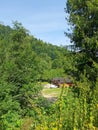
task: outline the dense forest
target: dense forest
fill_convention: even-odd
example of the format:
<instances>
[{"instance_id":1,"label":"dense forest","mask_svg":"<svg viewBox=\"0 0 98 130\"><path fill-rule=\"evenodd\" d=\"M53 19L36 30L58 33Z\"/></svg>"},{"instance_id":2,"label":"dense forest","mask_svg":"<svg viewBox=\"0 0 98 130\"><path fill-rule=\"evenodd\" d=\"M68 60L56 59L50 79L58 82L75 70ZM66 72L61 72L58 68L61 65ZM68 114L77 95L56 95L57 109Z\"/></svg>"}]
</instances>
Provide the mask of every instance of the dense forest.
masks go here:
<instances>
[{"instance_id":1,"label":"dense forest","mask_svg":"<svg viewBox=\"0 0 98 130\"><path fill-rule=\"evenodd\" d=\"M53 77L65 77L66 73L69 69L68 64L68 60L67 55L69 55L69 53L64 47L60 47L52 45L53 44L46 43L33 37L33 36L29 34L29 31L24 28L20 22L19 24L16 20L13 24L13 27L7 26L0 24L0 116L1 121L0 126L2 130L9 129L15 129L20 126L20 122L27 116L33 117L35 115L37 116L35 111L36 111L37 106L36 109L32 108L32 103L35 105L39 105L39 108L44 105L44 100L40 94L42 87L39 83L42 82L50 82ZM33 102L31 103L30 99Z\"/></svg>"},{"instance_id":2,"label":"dense forest","mask_svg":"<svg viewBox=\"0 0 98 130\"><path fill-rule=\"evenodd\" d=\"M70 33L67 32L66 34L71 40L76 49L71 51L62 46L58 46L43 42L42 40L36 38L32 35L29 32L22 24L17 21L13 22L13 27L7 26L0 23L0 130L97 130L98 128L98 0L89 0L85 1L79 0L67 0L66 6L65 10L69 15L68 21L71 27ZM55 88L60 90L60 94L55 101L50 101L42 95L43 85L45 82L50 83L52 79L56 77L64 77L62 78L70 77L73 83L73 86L69 87L62 86L61 88Z\"/></svg>"}]
</instances>

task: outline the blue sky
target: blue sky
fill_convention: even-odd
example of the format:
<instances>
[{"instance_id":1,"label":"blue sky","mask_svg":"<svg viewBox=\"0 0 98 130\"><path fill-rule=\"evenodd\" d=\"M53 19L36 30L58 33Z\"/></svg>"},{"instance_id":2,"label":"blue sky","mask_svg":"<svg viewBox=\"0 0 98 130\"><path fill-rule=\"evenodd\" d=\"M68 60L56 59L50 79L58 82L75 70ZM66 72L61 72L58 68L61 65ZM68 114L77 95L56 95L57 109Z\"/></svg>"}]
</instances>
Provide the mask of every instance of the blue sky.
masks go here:
<instances>
[{"instance_id":1,"label":"blue sky","mask_svg":"<svg viewBox=\"0 0 98 130\"><path fill-rule=\"evenodd\" d=\"M0 0L0 22L5 24L6 25L12 25L12 21L16 21L16 20L21 23L25 28L29 30L31 34L37 38L52 44L57 45L66 45L70 44L70 42L68 38L64 35L64 31L66 31L68 27L67 21L65 20L66 14L64 11L64 9L66 5L66 0Z\"/></svg>"}]
</instances>

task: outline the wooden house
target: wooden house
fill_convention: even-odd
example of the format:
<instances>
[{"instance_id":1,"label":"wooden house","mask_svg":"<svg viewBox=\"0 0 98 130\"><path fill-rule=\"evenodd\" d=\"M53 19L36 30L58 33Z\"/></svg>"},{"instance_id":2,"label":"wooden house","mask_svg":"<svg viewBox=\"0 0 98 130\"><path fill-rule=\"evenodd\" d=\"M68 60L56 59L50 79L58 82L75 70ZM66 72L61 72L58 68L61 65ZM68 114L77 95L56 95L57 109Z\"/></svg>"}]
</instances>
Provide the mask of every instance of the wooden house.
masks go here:
<instances>
[{"instance_id":1,"label":"wooden house","mask_svg":"<svg viewBox=\"0 0 98 130\"><path fill-rule=\"evenodd\" d=\"M54 78L51 80L51 84L53 84L59 87L66 86L68 87L73 85L73 83L71 79L71 78L68 77L65 79L61 77L62 78Z\"/></svg>"}]
</instances>

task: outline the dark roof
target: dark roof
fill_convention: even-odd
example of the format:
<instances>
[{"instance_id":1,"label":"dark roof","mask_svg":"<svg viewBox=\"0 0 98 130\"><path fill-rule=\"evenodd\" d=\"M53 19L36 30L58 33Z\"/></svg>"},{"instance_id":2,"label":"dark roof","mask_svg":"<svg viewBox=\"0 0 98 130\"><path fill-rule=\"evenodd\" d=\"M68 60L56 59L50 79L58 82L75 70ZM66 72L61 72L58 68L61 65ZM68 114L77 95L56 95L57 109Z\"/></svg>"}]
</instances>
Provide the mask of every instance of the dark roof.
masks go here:
<instances>
[{"instance_id":1,"label":"dark roof","mask_svg":"<svg viewBox=\"0 0 98 130\"><path fill-rule=\"evenodd\" d=\"M72 83L72 81L70 77L66 77L65 79L61 77L62 78L54 78L50 81L54 82L67 83Z\"/></svg>"},{"instance_id":2,"label":"dark roof","mask_svg":"<svg viewBox=\"0 0 98 130\"><path fill-rule=\"evenodd\" d=\"M68 77L65 79L65 83L72 83L72 81L70 77Z\"/></svg>"},{"instance_id":3,"label":"dark roof","mask_svg":"<svg viewBox=\"0 0 98 130\"><path fill-rule=\"evenodd\" d=\"M53 78L52 81L54 80L57 81L64 81L64 78Z\"/></svg>"}]
</instances>

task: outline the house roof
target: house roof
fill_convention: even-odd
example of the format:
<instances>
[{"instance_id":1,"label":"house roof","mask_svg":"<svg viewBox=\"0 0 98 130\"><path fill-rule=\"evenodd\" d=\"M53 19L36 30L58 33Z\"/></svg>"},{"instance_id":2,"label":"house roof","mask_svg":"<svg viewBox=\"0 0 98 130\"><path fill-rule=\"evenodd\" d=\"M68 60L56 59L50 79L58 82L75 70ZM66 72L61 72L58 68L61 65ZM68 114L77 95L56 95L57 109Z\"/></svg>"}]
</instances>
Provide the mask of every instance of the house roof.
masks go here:
<instances>
[{"instance_id":1,"label":"house roof","mask_svg":"<svg viewBox=\"0 0 98 130\"><path fill-rule=\"evenodd\" d=\"M65 79L61 77L59 78L54 78L50 81L54 82L65 83L72 83L72 81L70 77L66 77Z\"/></svg>"},{"instance_id":2,"label":"house roof","mask_svg":"<svg viewBox=\"0 0 98 130\"><path fill-rule=\"evenodd\" d=\"M70 77L68 77L65 79L65 83L72 83L72 81Z\"/></svg>"},{"instance_id":3,"label":"house roof","mask_svg":"<svg viewBox=\"0 0 98 130\"><path fill-rule=\"evenodd\" d=\"M52 81L55 81L64 82L64 78L53 78Z\"/></svg>"}]
</instances>

